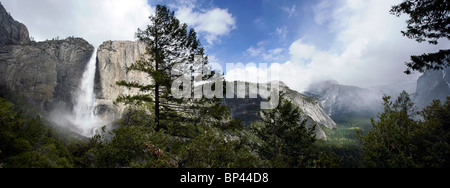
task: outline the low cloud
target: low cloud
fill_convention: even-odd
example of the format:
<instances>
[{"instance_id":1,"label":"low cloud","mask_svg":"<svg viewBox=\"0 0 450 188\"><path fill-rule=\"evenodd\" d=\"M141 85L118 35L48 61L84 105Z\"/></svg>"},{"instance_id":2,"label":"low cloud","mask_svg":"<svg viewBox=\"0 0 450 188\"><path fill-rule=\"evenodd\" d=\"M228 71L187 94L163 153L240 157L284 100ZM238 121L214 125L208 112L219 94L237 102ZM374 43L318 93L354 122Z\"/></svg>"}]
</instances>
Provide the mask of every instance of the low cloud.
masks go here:
<instances>
[{"instance_id":1,"label":"low cloud","mask_svg":"<svg viewBox=\"0 0 450 188\"><path fill-rule=\"evenodd\" d=\"M400 32L406 27L405 18L398 18L388 13L391 6L402 1L374 0L347 0L335 5L325 0L317 4L322 7L316 8L316 21L327 26L329 32L334 34L335 38L331 41L330 49L324 49L310 43L305 42L304 38L294 41L290 46L289 50L290 60L280 66L280 79L292 88L301 91L305 90L310 83L326 80L334 79L345 85L353 85L365 88L407 82L414 83L421 74L406 75L402 72L406 70L405 62L409 61L411 55L434 52L448 44L442 43L438 47L424 43L420 44L403 36ZM232 74L239 71L231 71L227 73L227 78L236 78ZM260 74L262 70L251 70ZM307 36L311 37L321 37L319 36Z\"/></svg>"}]
</instances>

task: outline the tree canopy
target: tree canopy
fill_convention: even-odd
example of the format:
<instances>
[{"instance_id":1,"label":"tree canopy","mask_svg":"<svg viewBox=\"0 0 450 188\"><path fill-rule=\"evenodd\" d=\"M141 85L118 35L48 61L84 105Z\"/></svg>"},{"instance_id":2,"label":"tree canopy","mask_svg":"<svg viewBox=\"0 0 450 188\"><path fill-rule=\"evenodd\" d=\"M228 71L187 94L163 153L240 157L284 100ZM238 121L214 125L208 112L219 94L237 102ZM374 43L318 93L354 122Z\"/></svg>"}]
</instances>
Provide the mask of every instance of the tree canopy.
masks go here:
<instances>
[{"instance_id":1,"label":"tree canopy","mask_svg":"<svg viewBox=\"0 0 450 188\"><path fill-rule=\"evenodd\" d=\"M413 104L409 96L406 92L402 93L395 102L391 102L391 97L387 96L383 97L384 103L384 112L379 114L377 122L372 119L372 123L374 128L365 135L359 134L360 138L363 143L363 156L368 167L389 168L410 168L449 167L450 163L450 134L449 129L450 127L448 123L450 119L450 96L444 104L439 101L435 101L421 112L415 112L413 109Z\"/></svg>"},{"instance_id":2,"label":"tree canopy","mask_svg":"<svg viewBox=\"0 0 450 188\"><path fill-rule=\"evenodd\" d=\"M393 6L390 12L397 16L404 14L408 14L410 18L406 21L407 25L407 30L402 32L403 35L420 43L426 41L433 45L437 45L440 39L444 39L446 43L450 38L450 31L449 27L450 23L450 0L406 0L398 5ZM410 74L414 71L424 72L426 70L439 70L450 66L450 49L443 49L438 52L434 53L423 54L418 56L411 56L411 61L405 64L409 67L405 72L406 74Z\"/></svg>"},{"instance_id":3,"label":"tree canopy","mask_svg":"<svg viewBox=\"0 0 450 188\"><path fill-rule=\"evenodd\" d=\"M336 166L338 159L325 153L318 153L315 147L316 137L315 133L316 125L310 127L306 127L306 121L301 118L302 112L299 108L294 106L291 101L285 99L284 94L280 92L279 104L274 110L264 110L259 113L261 123L254 123L252 127L252 131L259 140L260 138L260 142L254 146L255 151L264 159L269 161L269 167L282 168L329 167Z\"/></svg>"}]
</instances>

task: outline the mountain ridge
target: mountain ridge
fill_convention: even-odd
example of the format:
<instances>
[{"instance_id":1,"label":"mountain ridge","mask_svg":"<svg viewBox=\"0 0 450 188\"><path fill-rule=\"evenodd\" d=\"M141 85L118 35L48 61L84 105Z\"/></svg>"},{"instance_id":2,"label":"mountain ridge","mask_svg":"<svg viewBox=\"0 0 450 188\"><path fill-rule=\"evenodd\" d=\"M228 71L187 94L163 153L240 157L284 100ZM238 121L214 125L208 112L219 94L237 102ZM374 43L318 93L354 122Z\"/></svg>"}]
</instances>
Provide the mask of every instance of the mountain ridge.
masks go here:
<instances>
[{"instance_id":1,"label":"mountain ridge","mask_svg":"<svg viewBox=\"0 0 450 188\"><path fill-rule=\"evenodd\" d=\"M367 89L354 86L346 85L341 85L336 81L332 80L328 80L311 84L305 93L303 94L313 97L319 98L320 102L324 109L330 116L335 117L341 117L346 116L353 117L373 117L382 110L381 101L383 94L375 90Z\"/></svg>"}]
</instances>

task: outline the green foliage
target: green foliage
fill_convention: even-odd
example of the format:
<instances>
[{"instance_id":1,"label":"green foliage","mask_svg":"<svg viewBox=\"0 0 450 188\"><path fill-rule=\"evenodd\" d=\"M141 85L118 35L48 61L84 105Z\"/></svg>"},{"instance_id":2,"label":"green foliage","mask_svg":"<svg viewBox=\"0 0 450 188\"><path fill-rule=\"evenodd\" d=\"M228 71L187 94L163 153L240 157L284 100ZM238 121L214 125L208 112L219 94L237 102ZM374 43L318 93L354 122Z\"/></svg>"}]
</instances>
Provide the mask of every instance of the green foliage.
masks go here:
<instances>
[{"instance_id":1,"label":"green foliage","mask_svg":"<svg viewBox=\"0 0 450 188\"><path fill-rule=\"evenodd\" d=\"M188 134L178 135L170 134L164 130L156 131L154 123L151 125L146 124L148 118L152 116L147 113L142 113L137 110L138 113L127 117L127 121L122 121L122 127L114 130L110 133L105 132L100 135L96 135L91 141L92 147L84 153L91 153L92 159L92 167L111 168L126 167L141 168L139 167L152 168L170 168L174 167L181 168L217 168L248 167L259 167L259 159L254 155L250 151L249 145L246 141L245 136L237 132L233 135L225 132L220 128L216 128L205 125L203 121L198 121L201 125L196 126L198 130L190 130ZM186 122L185 126L179 126L179 128L183 127L188 128L193 126ZM83 159L87 159L85 155L81 155ZM169 124L168 127L174 127Z\"/></svg>"},{"instance_id":2,"label":"green foliage","mask_svg":"<svg viewBox=\"0 0 450 188\"><path fill-rule=\"evenodd\" d=\"M366 136L361 136L361 139L364 145L363 150L363 155L367 162L369 167L386 167L390 168L407 167L415 167L415 162L414 164L412 153L415 148L410 144L412 140L413 131L417 126L416 122L409 117L410 111L406 107L410 106L411 102L408 94L404 95L405 91L399 97L395 103L390 101L391 97L387 96L383 97L385 113L378 115L378 122L372 119L372 123L374 127Z\"/></svg>"},{"instance_id":3,"label":"green foliage","mask_svg":"<svg viewBox=\"0 0 450 188\"><path fill-rule=\"evenodd\" d=\"M421 55L417 56L411 56L411 61L413 62L407 62L406 64L409 68L404 72L407 74L411 74L413 70L414 71L418 71L422 73L426 71L427 70L440 70L450 66L449 65L448 62L450 62L450 50L446 49L447 50L440 50L439 52L433 53L425 53Z\"/></svg>"},{"instance_id":4,"label":"green foliage","mask_svg":"<svg viewBox=\"0 0 450 188\"><path fill-rule=\"evenodd\" d=\"M117 85L129 88L137 88L141 93L137 95L120 95L116 100L116 102L128 105L140 105L144 103L150 103L154 104L154 109L156 129L172 130L178 128L168 127L169 124L175 124L178 122L185 122L193 120L199 116L208 116L213 119L222 120L224 109L226 107L221 106L216 99L176 99L171 94L171 90L172 84L180 75L173 75L173 72L181 73L198 71L200 68L194 66L195 55L205 57L200 61L200 65L207 67L209 63L207 58L204 53L204 49L197 38L197 34L193 28L188 31L188 26L180 22L175 16L174 12L169 10L166 6L157 5L155 15L150 16L150 20L151 24L144 30L139 29L135 36L146 45L146 54L133 64L127 68L127 71L137 71L145 73L151 77L154 83L145 85L135 82L121 81L117 82ZM201 78L204 80L221 75L215 75L213 71L212 74ZM179 70L181 66L187 70ZM182 75L191 77L192 75Z\"/></svg>"},{"instance_id":5,"label":"green foliage","mask_svg":"<svg viewBox=\"0 0 450 188\"><path fill-rule=\"evenodd\" d=\"M41 121L40 117L25 119L19 114L13 111L14 105L2 98L0 98L0 149L1 153L0 158L0 163L5 162L5 167L22 168L42 168L73 167L73 162L70 153L64 145L54 137L50 128Z\"/></svg>"},{"instance_id":6,"label":"green foliage","mask_svg":"<svg viewBox=\"0 0 450 188\"><path fill-rule=\"evenodd\" d=\"M280 94L278 107L272 110L261 111L260 116L262 123L254 123L251 128L252 131L258 139L258 140L253 147L260 156L265 160L269 161L270 167L285 168L312 167L323 167L328 166L335 167L336 161L336 157L334 154L323 152L324 153L317 152L314 143L316 142L315 133L315 126L309 129L305 126L307 121L301 121L301 110L293 105L290 101L284 99L284 94Z\"/></svg>"},{"instance_id":7,"label":"green foliage","mask_svg":"<svg viewBox=\"0 0 450 188\"><path fill-rule=\"evenodd\" d=\"M244 141L237 138L233 138L213 129L205 130L205 133L200 135L194 139L190 140L181 150L181 156L180 167L187 168L253 168L258 167L258 158L250 152L250 149Z\"/></svg>"},{"instance_id":8,"label":"green foliage","mask_svg":"<svg viewBox=\"0 0 450 188\"><path fill-rule=\"evenodd\" d=\"M427 41L431 44L436 44L438 43L437 39L444 38L450 39L450 34L448 30L448 25L450 22L449 14L450 8L450 1L446 0L406 0L398 5L393 6L390 12L395 15L399 16L404 13L409 15L411 17L407 22L408 26L406 31L402 31L403 34L409 38L414 39L418 42L422 42Z\"/></svg>"},{"instance_id":9,"label":"green foliage","mask_svg":"<svg viewBox=\"0 0 450 188\"><path fill-rule=\"evenodd\" d=\"M420 161L422 167L443 167L447 168L450 167L450 124L449 126L450 118L450 97L448 97L444 104L439 101L433 101L430 106L427 107L419 114L423 117L424 121L419 122L420 126L418 131L416 131L417 137L421 140L416 140L415 145L417 145L417 149L422 153L416 157L418 157L417 161Z\"/></svg>"},{"instance_id":10,"label":"green foliage","mask_svg":"<svg viewBox=\"0 0 450 188\"><path fill-rule=\"evenodd\" d=\"M337 123L337 127L330 129L323 126L321 127L325 132L327 136L327 140L318 140L316 143L319 151L326 151L331 152L337 155L341 159L340 163L340 167L345 168L360 168L364 167L364 163L361 151L362 144L359 138L357 133L366 134L369 130L373 128L370 118L356 117L331 117Z\"/></svg>"},{"instance_id":11,"label":"green foliage","mask_svg":"<svg viewBox=\"0 0 450 188\"><path fill-rule=\"evenodd\" d=\"M413 115L418 114L411 110L413 105L405 91L399 97L395 103L391 102L390 97L386 96L383 98L384 102L384 112L378 115L378 121L372 120L374 128L365 135L360 134L360 138L364 145L362 149L364 158L368 167L391 168L420 167L449 167L449 135L448 125L450 106L449 97L444 105L437 101L419 113L424 120L417 120Z\"/></svg>"},{"instance_id":12,"label":"green foliage","mask_svg":"<svg viewBox=\"0 0 450 188\"><path fill-rule=\"evenodd\" d=\"M7 88L7 87L0 85L0 97L1 97L7 100L12 104L15 104L10 109L19 115L24 119L32 118L36 117L37 114L43 114L43 112L36 108L31 104L28 101L24 96L17 94L17 92L12 91Z\"/></svg>"},{"instance_id":13,"label":"green foliage","mask_svg":"<svg viewBox=\"0 0 450 188\"><path fill-rule=\"evenodd\" d=\"M431 44L437 45L439 39L443 38L449 40L450 40L450 35L448 27L450 23L450 0L406 0L398 5L393 6L390 12L398 17L402 14L408 14L411 18L406 22L408 25L406 31L402 31L403 35L411 39L414 39L418 42L423 42L427 41ZM439 70L449 66L450 54L449 48L435 53L424 54L420 56L412 56L411 58L412 62L407 63L408 69L405 73L410 74L414 71L424 72L426 70Z\"/></svg>"},{"instance_id":14,"label":"green foliage","mask_svg":"<svg viewBox=\"0 0 450 188\"><path fill-rule=\"evenodd\" d=\"M116 129L112 133L114 135L110 141L106 140L107 133L103 131L103 135L97 135L91 139L94 146L91 151L94 157L93 160L93 167L108 168L133 167L157 168L160 167L174 167L176 166L167 153L159 148L164 148L166 145L165 141L167 140L166 135L160 132L152 132L148 127L130 126L126 126Z\"/></svg>"}]
</instances>

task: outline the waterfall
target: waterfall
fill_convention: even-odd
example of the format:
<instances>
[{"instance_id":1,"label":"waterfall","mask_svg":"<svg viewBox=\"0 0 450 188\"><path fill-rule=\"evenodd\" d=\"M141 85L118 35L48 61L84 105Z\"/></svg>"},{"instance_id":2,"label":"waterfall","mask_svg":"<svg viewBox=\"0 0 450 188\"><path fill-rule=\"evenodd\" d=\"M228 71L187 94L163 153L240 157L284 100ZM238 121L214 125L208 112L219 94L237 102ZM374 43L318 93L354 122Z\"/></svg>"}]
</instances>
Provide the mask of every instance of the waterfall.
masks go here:
<instances>
[{"instance_id":1,"label":"waterfall","mask_svg":"<svg viewBox=\"0 0 450 188\"><path fill-rule=\"evenodd\" d=\"M94 52L91 57L87 65L83 74L79 89L75 94L74 99L74 104L72 117L70 118L73 125L81 135L89 137L93 136L98 128L102 127L102 122L100 118L96 116L95 112L96 102L96 97L94 92L94 88L96 67L97 53L97 49L94 49Z\"/></svg>"},{"instance_id":2,"label":"waterfall","mask_svg":"<svg viewBox=\"0 0 450 188\"><path fill-rule=\"evenodd\" d=\"M442 70L443 74L443 77L444 83L445 81L450 89L450 84L447 80L446 82L446 71L444 70Z\"/></svg>"}]
</instances>

